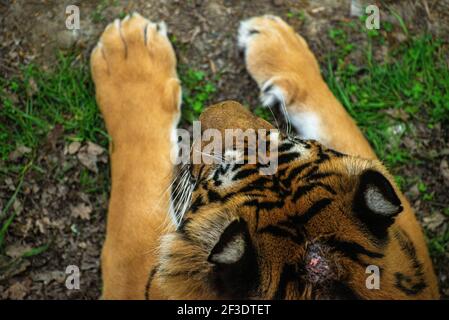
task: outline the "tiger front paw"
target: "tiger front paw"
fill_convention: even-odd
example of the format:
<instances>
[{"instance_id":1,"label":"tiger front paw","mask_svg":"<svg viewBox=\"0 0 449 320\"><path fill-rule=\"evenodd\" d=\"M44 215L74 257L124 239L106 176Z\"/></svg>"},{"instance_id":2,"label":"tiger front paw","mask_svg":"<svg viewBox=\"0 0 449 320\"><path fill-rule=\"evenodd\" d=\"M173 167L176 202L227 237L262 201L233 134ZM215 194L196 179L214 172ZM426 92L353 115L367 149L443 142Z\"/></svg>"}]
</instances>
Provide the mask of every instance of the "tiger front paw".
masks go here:
<instances>
[{"instance_id":1,"label":"tiger front paw","mask_svg":"<svg viewBox=\"0 0 449 320\"><path fill-rule=\"evenodd\" d=\"M165 23L154 23L136 13L121 20L117 19L106 27L97 45L91 55L91 70L96 89L96 98L106 123L109 134L113 137L120 134L129 135L126 131L138 129L141 134L146 130L158 130L157 126L165 125L163 119L179 116L181 90L176 71L176 60L174 52L167 35Z\"/></svg>"},{"instance_id":2,"label":"tiger front paw","mask_svg":"<svg viewBox=\"0 0 449 320\"><path fill-rule=\"evenodd\" d=\"M265 15L266 16L255 17L241 22L238 33L238 47L244 51L246 68L261 90L261 100L264 105L272 105L282 100L287 106L295 103L299 103L304 99L311 84L320 76L318 64L303 38L299 35L285 22L277 16Z\"/></svg>"}]
</instances>

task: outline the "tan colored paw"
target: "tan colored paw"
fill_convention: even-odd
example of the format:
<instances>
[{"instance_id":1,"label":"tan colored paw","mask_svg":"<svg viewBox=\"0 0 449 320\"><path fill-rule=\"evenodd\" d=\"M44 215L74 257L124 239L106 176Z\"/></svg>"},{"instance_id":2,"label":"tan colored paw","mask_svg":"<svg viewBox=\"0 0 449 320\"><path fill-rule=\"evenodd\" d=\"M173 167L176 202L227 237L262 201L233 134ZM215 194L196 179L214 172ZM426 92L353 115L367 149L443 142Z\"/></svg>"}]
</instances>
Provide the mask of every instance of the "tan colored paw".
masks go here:
<instances>
[{"instance_id":1,"label":"tan colored paw","mask_svg":"<svg viewBox=\"0 0 449 320\"><path fill-rule=\"evenodd\" d=\"M261 91L261 100L264 105L271 105L281 98L289 105L295 100L299 100L303 98L309 77L314 77L319 76L319 67L313 55L310 51L304 39L300 36L285 22L281 18L269 15L255 17L241 22L238 33L238 44L245 54L245 61L247 69L250 74L258 84Z\"/></svg>"},{"instance_id":2,"label":"tan colored paw","mask_svg":"<svg viewBox=\"0 0 449 320\"><path fill-rule=\"evenodd\" d=\"M109 131L114 131L119 122L128 121L136 125L143 121L150 120L160 113L179 114L181 90L176 72L176 58L168 37L165 23L154 23L136 13L121 20L117 19L106 27L91 55L91 70L93 79L95 83L97 100L106 122Z\"/></svg>"}]
</instances>

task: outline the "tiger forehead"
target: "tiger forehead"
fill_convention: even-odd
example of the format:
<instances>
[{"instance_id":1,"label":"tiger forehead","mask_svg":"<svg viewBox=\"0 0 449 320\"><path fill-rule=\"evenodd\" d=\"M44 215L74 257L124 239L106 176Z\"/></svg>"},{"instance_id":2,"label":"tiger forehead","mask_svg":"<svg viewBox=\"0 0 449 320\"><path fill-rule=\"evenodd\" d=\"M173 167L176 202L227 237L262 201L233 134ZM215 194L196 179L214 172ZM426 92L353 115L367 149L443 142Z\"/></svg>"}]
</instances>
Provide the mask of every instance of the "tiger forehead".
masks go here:
<instances>
[{"instance_id":1,"label":"tiger forehead","mask_svg":"<svg viewBox=\"0 0 449 320\"><path fill-rule=\"evenodd\" d=\"M267 175L261 174L260 168L261 164L251 164L245 163L244 152L238 152L234 150L225 151L224 157L225 161L221 164L214 167L209 174L207 180L212 181L213 185L219 189L224 189L235 186L236 184L249 182L248 179L257 177L261 177L263 181L276 180L287 182L292 181L285 181L301 175L300 169L306 169L313 166L311 174L316 174L321 164L332 158L339 158L344 156L344 155L332 150L324 148L319 144L313 141L305 141L297 139L285 139L280 142L277 151L277 169L273 175ZM315 175L310 178L319 177ZM300 168L296 168L299 164Z\"/></svg>"},{"instance_id":2,"label":"tiger forehead","mask_svg":"<svg viewBox=\"0 0 449 320\"><path fill-rule=\"evenodd\" d=\"M297 214L301 214L300 209L308 208L311 202L317 202L316 206L322 206L327 207L330 203L342 190L347 191L345 185L351 185L344 176L348 173L346 166L345 156L334 151L325 148L313 141L294 141L288 140L279 144L279 154L278 169L274 175L263 175L259 173L259 165L230 163L224 163L213 168L203 177L201 177L192 192L191 205L186 213L193 214L205 206L221 205L238 205L241 209L254 207L258 211L269 211L274 212L278 210L284 211L289 209ZM317 208L313 207L311 213ZM254 210L244 210L250 212Z\"/></svg>"}]
</instances>

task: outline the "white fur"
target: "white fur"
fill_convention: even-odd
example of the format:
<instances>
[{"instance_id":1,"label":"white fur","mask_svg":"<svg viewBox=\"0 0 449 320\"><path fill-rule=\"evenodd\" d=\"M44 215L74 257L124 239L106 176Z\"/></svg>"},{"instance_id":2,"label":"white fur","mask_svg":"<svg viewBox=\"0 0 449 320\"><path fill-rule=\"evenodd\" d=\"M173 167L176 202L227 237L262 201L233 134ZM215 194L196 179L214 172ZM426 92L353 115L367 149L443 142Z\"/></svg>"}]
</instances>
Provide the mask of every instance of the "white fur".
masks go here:
<instances>
[{"instance_id":1,"label":"white fur","mask_svg":"<svg viewBox=\"0 0 449 320\"><path fill-rule=\"evenodd\" d=\"M260 98L262 105L266 107L275 105L278 101L279 102L285 101L285 94L282 88L278 86L273 84L273 83L275 79L273 78L265 82L261 89L261 94ZM266 91L268 87L269 87L271 86L270 90Z\"/></svg>"},{"instance_id":2,"label":"white fur","mask_svg":"<svg viewBox=\"0 0 449 320\"><path fill-rule=\"evenodd\" d=\"M251 32L252 28L252 22L250 18L249 20L245 20L241 22L239 27L238 34L238 47L241 49L245 49L248 45L252 36Z\"/></svg>"},{"instance_id":3,"label":"white fur","mask_svg":"<svg viewBox=\"0 0 449 320\"><path fill-rule=\"evenodd\" d=\"M324 143L324 138L322 133L321 122L320 118L316 113L311 111L305 112L289 112L291 122L297 131L299 135L302 139L309 140L315 140Z\"/></svg>"},{"instance_id":4,"label":"white fur","mask_svg":"<svg viewBox=\"0 0 449 320\"><path fill-rule=\"evenodd\" d=\"M245 242L242 236L238 235L228 243L226 245L220 253L215 254L210 258L213 262L225 264L229 264L237 262L243 256L245 249Z\"/></svg>"},{"instance_id":5,"label":"white fur","mask_svg":"<svg viewBox=\"0 0 449 320\"><path fill-rule=\"evenodd\" d=\"M159 22L158 25L159 29L159 33L165 37L167 37L167 26L165 22L163 21L161 22Z\"/></svg>"},{"instance_id":6,"label":"white fur","mask_svg":"<svg viewBox=\"0 0 449 320\"><path fill-rule=\"evenodd\" d=\"M372 188L367 189L364 195L367 206L373 211L380 214L385 215L390 215L397 212L398 207L387 200L384 195L380 192L378 188L374 187L370 187Z\"/></svg>"},{"instance_id":7,"label":"white fur","mask_svg":"<svg viewBox=\"0 0 449 320\"><path fill-rule=\"evenodd\" d=\"M308 159L309 158L311 153L310 150L310 149L305 148L305 144L300 144L296 143L294 147L290 150L293 152L297 152L301 155L301 159L304 160Z\"/></svg>"}]
</instances>

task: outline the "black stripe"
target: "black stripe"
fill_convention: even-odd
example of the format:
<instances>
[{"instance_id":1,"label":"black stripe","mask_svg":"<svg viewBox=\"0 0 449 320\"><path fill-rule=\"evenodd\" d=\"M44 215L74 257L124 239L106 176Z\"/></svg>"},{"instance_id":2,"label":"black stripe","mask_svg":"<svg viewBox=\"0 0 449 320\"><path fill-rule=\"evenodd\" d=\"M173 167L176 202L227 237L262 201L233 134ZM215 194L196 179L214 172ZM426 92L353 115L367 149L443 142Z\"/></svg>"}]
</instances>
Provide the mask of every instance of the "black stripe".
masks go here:
<instances>
[{"instance_id":1,"label":"black stripe","mask_svg":"<svg viewBox=\"0 0 449 320\"><path fill-rule=\"evenodd\" d=\"M324 242L335 250L343 254L347 257L356 262L361 263L363 262L359 259L359 255L363 255L367 256L371 258L379 259L384 257L384 255L380 253L369 250L357 243L349 241L340 240L333 237L328 238Z\"/></svg>"},{"instance_id":2,"label":"black stripe","mask_svg":"<svg viewBox=\"0 0 449 320\"><path fill-rule=\"evenodd\" d=\"M149 300L149 293L151 286L152 281L154 278L154 277L158 270L159 266L157 264L151 271L148 278L145 288L144 296L145 300Z\"/></svg>"},{"instance_id":3,"label":"black stripe","mask_svg":"<svg viewBox=\"0 0 449 320\"><path fill-rule=\"evenodd\" d=\"M408 295L416 295L424 290L427 286L423 279L419 279L418 282L414 283L412 277L396 271L395 276L396 280L395 285L396 287Z\"/></svg>"},{"instance_id":4,"label":"black stripe","mask_svg":"<svg viewBox=\"0 0 449 320\"><path fill-rule=\"evenodd\" d=\"M309 167L309 166L313 164L311 162L307 162L294 168L289 172L288 176L284 179L282 179L287 185L291 185L292 180L297 176L305 169Z\"/></svg>"},{"instance_id":5,"label":"black stripe","mask_svg":"<svg viewBox=\"0 0 449 320\"><path fill-rule=\"evenodd\" d=\"M286 238L291 240L297 244L299 244L299 245L304 243L304 236L300 233L297 234L285 228L273 225L270 225L265 227L258 231L260 233L268 233L274 236L282 238Z\"/></svg>"},{"instance_id":6,"label":"black stripe","mask_svg":"<svg viewBox=\"0 0 449 320\"><path fill-rule=\"evenodd\" d=\"M320 173L315 173L308 176L307 179L309 181L313 180L317 180L332 176L341 176L341 174L337 172L322 172Z\"/></svg>"},{"instance_id":7,"label":"black stripe","mask_svg":"<svg viewBox=\"0 0 449 320\"><path fill-rule=\"evenodd\" d=\"M317 155L318 159L314 161L316 164L320 164L330 159L330 156L326 153L324 152L322 147L321 145L317 145L318 147L318 151Z\"/></svg>"},{"instance_id":8,"label":"black stripe","mask_svg":"<svg viewBox=\"0 0 449 320\"><path fill-rule=\"evenodd\" d=\"M277 151L280 153L282 152L286 152L288 151L295 146L293 143L286 142L282 144L278 147Z\"/></svg>"},{"instance_id":9,"label":"black stripe","mask_svg":"<svg viewBox=\"0 0 449 320\"><path fill-rule=\"evenodd\" d=\"M292 153L287 153L281 154L278 158L278 166L280 166L284 164L288 163L295 160L300 157L300 154L297 152L290 152Z\"/></svg>"},{"instance_id":10,"label":"black stripe","mask_svg":"<svg viewBox=\"0 0 449 320\"><path fill-rule=\"evenodd\" d=\"M346 155L342 153L332 149L328 149L327 152L332 154L334 156L338 158L343 157Z\"/></svg>"},{"instance_id":11,"label":"black stripe","mask_svg":"<svg viewBox=\"0 0 449 320\"><path fill-rule=\"evenodd\" d=\"M395 286L402 291L408 295L415 295L421 292L428 286L425 281L424 277L423 264L418 260L416 250L411 240L407 234L403 230L399 229L393 234L400 244L401 251L405 253L411 261L414 271L414 275L406 275L400 272L396 272L395 275L396 281Z\"/></svg>"},{"instance_id":12,"label":"black stripe","mask_svg":"<svg viewBox=\"0 0 449 320\"><path fill-rule=\"evenodd\" d=\"M203 200L201 193L194 201L191 205L189 210L191 213L195 213L199 208L201 206L205 204Z\"/></svg>"},{"instance_id":13,"label":"black stripe","mask_svg":"<svg viewBox=\"0 0 449 320\"><path fill-rule=\"evenodd\" d=\"M212 190L208 190L208 194L207 192L208 198L208 202L211 202L209 203L220 201L221 203L222 198L219 193L216 192Z\"/></svg>"},{"instance_id":14,"label":"black stripe","mask_svg":"<svg viewBox=\"0 0 449 320\"><path fill-rule=\"evenodd\" d=\"M289 218L293 223L298 224L304 224L306 223L316 215L327 207L332 203L332 200L328 198L324 198L314 203L305 213L301 215L297 215L289 217Z\"/></svg>"},{"instance_id":15,"label":"black stripe","mask_svg":"<svg viewBox=\"0 0 449 320\"><path fill-rule=\"evenodd\" d=\"M259 169L255 168L251 168L249 169L242 170L238 172L237 172L234 176L232 180L234 181L243 179L255 174L257 174L259 173Z\"/></svg>"},{"instance_id":16,"label":"black stripe","mask_svg":"<svg viewBox=\"0 0 449 320\"><path fill-rule=\"evenodd\" d=\"M330 193L334 195L337 193L329 186L320 182L316 182L309 185L298 187L296 191L294 193L292 197L292 201L295 202L312 190L318 187L320 187L324 189Z\"/></svg>"},{"instance_id":17,"label":"black stripe","mask_svg":"<svg viewBox=\"0 0 449 320\"><path fill-rule=\"evenodd\" d=\"M259 178L251 182L247 185L246 185L234 193L242 193L256 190L261 191L265 191L267 188L266 184L272 182L272 180L266 176L260 176Z\"/></svg>"}]
</instances>

